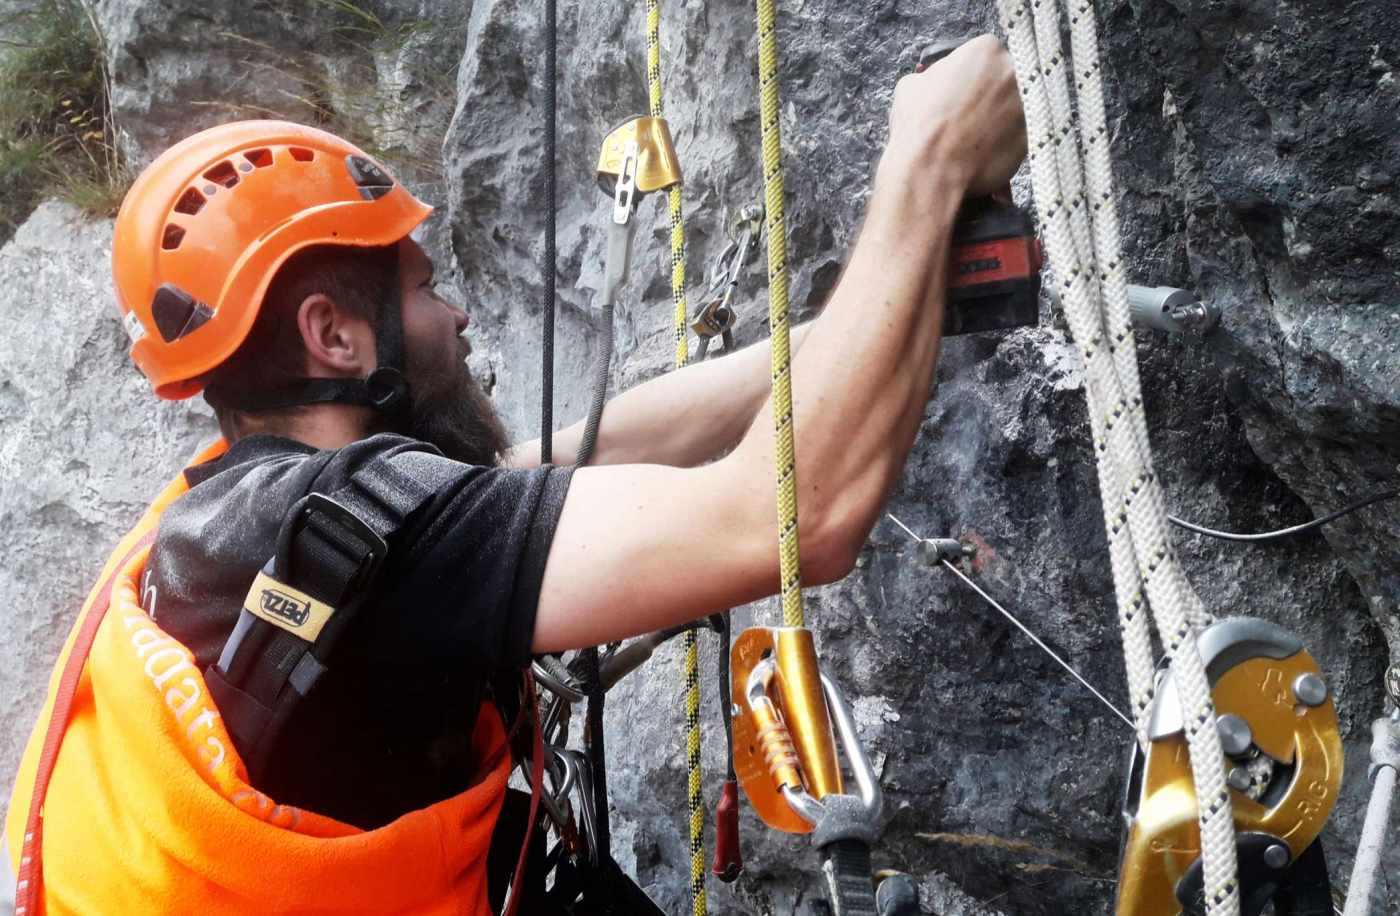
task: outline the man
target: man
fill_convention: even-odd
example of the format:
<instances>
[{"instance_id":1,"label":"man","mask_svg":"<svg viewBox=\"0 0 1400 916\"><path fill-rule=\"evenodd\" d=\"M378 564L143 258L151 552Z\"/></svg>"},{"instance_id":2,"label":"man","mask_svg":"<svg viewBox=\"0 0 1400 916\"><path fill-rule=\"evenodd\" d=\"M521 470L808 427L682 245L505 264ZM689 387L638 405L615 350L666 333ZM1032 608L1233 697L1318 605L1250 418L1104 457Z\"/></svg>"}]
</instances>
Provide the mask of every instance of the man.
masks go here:
<instances>
[{"instance_id":1,"label":"man","mask_svg":"<svg viewBox=\"0 0 1400 916\"><path fill-rule=\"evenodd\" d=\"M185 471L114 557L93 604L113 612L98 628L86 671L72 663L73 707L39 820L29 805L61 686L34 733L10 811L7 836L12 868L39 846L48 911L142 907L145 911L340 908L489 912L483 866L508 770L495 676L524 667L532 654L589 646L657 630L775 593L778 585L767 345L647 382L608 404L592 466L570 469L582 428L556 435L553 467L541 467L538 442L508 449L501 425L466 368L468 316L433 292L433 263L408 235L430 212L361 151L326 133L277 122L247 122L209 130L171 148L137 180L117 221L113 270L134 358L162 398L206 394L230 447ZM863 233L821 318L796 332L793 389L803 581L829 583L848 573L913 445L938 353L951 224L962 197L1003 187L1026 152L1020 105L1008 55L987 37L899 84ZM705 494L676 513L676 493ZM29 825L47 826L39 840L22 841ZM137 534L155 538L144 564Z\"/></svg>"}]
</instances>

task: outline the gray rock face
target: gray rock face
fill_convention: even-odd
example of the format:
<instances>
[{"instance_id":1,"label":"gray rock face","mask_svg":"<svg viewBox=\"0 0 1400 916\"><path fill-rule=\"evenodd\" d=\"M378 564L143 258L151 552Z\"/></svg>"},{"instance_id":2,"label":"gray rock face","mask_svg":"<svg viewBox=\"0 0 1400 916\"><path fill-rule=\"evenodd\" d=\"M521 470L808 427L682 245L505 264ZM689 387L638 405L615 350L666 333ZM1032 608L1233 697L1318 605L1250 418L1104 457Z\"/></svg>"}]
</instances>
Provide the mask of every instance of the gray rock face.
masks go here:
<instances>
[{"instance_id":1,"label":"gray rock face","mask_svg":"<svg viewBox=\"0 0 1400 916\"><path fill-rule=\"evenodd\" d=\"M7 330L0 338L0 552L7 558L0 570L0 644L8 648L10 661L0 669L0 781L6 800L23 747L47 690L49 672L82 602L108 553L157 492L216 431L202 400L193 404L155 401L146 382L126 356L128 341L112 299L110 266L111 222L90 223L69 206L43 204L0 253L0 321Z\"/></svg>"},{"instance_id":2,"label":"gray rock face","mask_svg":"<svg viewBox=\"0 0 1400 916\"><path fill-rule=\"evenodd\" d=\"M453 105L451 73L459 58L465 16L452 0L360 0L299 3L190 4L139 0L98 0L98 19L106 40L113 83L112 108L124 150L141 165L169 146L199 129L238 119L282 117L350 132L378 150L391 151L413 171L436 172L437 143Z\"/></svg>"},{"instance_id":3,"label":"gray rock face","mask_svg":"<svg viewBox=\"0 0 1400 916\"><path fill-rule=\"evenodd\" d=\"M1142 333L1138 349L1157 465L1173 513L1213 527L1252 532L1297 523L1400 481L1400 283L1397 279L1397 25L1382 6L1107 0L1100 5L1127 254L1136 282L1188 286L1225 308L1224 326L1204 341ZM477 366L514 433L533 437L538 423L543 211L540 4L509 0L383 2L358 15L342 3L193 6L180 0L105 0L99 4L115 81L115 109L129 149L141 161L198 127L265 109L310 120L356 119L445 214L425 238L472 311ZM947 572L925 567L905 534L880 522L851 577L808 594L808 615L827 667L854 700L863 738L881 770L887 808L876 862L915 874L930 913L1109 913L1115 879L1126 728L1037 648ZM0 255L0 463L0 535L10 559L0 574L0 639L19 659L4 672L0 780L10 779L54 655L102 555L211 426L197 409L153 403L129 362L107 293L109 226L80 224L67 209L46 205ZM1080 371L1061 318L1046 304L1040 328L948 340L918 442L889 509L921 534L963 537L981 545L975 578L1121 707L1126 691ZM924 42L988 29L992 6L953 0L915 4L787 3L779 21L792 299L798 319L817 315L857 234L895 80ZM1176 542L1187 571L1215 615L1256 614L1294 629L1312 649L1338 696L1349 770L1326 840L1335 884L1343 891L1368 789L1363 773L1386 660L1400 661L1400 501L1349 515L1316 538L1245 547L1183 534ZM606 199L591 174L603 135L646 107L642 4L561 4L556 423L582 416L597 338L590 302L601 280ZM724 240L723 213L761 195L751 6L693 2L663 4L665 106L684 166L692 305ZM615 853L667 913L688 910L679 652L670 646L610 695L608 721ZM618 310L614 389L657 375L671 365L667 215L660 199L643 202L632 278ZM709 884L712 913L799 913L819 892L808 842L768 831L747 811L742 817L746 874L736 886ZM706 797L714 802L723 768L713 639L705 638ZM743 275L738 336L745 344L765 336L766 282L761 257ZM736 612L736 626L779 621L770 601ZM1379 889L1375 912L1400 913L1400 886ZM1400 852L1390 851L1384 873L1400 875Z\"/></svg>"}]
</instances>

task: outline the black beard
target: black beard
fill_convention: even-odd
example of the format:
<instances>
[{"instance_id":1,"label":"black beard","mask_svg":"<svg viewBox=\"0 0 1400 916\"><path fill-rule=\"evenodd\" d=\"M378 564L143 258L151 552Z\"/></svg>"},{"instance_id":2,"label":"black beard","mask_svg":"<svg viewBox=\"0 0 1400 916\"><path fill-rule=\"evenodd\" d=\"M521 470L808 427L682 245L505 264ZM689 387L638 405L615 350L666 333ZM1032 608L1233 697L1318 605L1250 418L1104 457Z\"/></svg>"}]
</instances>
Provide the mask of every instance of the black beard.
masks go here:
<instances>
[{"instance_id":1,"label":"black beard","mask_svg":"<svg viewBox=\"0 0 1400 916\"><path fill-rule=\"evenodd\" d=\"M489 397L463 362L457 362L457 370L431 379L411 378L408 414L401 424L406 435L437 447L448 458L471 465L495 466L509 447L509 439Z\"/></svg>"}]
</instances>

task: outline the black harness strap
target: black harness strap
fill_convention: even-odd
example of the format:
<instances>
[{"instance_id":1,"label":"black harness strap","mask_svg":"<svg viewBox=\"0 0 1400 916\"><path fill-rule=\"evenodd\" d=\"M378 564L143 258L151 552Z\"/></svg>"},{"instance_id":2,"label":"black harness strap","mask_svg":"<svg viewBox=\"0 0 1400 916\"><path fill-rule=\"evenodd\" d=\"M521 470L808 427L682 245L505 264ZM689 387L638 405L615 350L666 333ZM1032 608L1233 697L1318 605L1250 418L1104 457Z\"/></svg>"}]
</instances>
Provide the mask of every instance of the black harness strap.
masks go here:
<instances>
[{"instance_id":1,"label":"black harness strap","mask_svg":"<svg viewBox=\"0 0 1400 916\"><path fill-rule=\"evenodd\" d=\"M254 783L262 774L270 751L293 711L326 672L334 647L371 594L390 539L406 526L407 519L433 496L433 491L386 457L375 460L353 475L347 485L331 494L312 493L297 502L283 521L275 551L252 586L236 625L217 662L205 672L210 691L241 752Z\"/></svg>"}]
</instances>

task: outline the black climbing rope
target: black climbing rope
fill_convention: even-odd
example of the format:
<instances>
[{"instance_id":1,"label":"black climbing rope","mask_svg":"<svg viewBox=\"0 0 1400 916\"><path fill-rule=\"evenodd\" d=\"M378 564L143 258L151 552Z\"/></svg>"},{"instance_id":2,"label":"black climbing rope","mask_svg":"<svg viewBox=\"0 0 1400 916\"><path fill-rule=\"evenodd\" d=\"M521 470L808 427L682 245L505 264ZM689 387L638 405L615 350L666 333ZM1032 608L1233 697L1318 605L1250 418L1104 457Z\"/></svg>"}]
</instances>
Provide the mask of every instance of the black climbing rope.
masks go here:
<instances>
[{"instance_id":1,"label":"black climbing rope","mask_svg":"<svg viewBox=\"0 0 1400 916\"><path fill-rule=\"evenodd\" d=\"M556 203L557 24L556 0L545 0L546 51L545 56L545 126L544 135L545 177L545 230L542 272L544 276L541 429L540 458L542 466L552 462L553 385L557 258L556 251Z\"/></svg>"}]
</instances>

